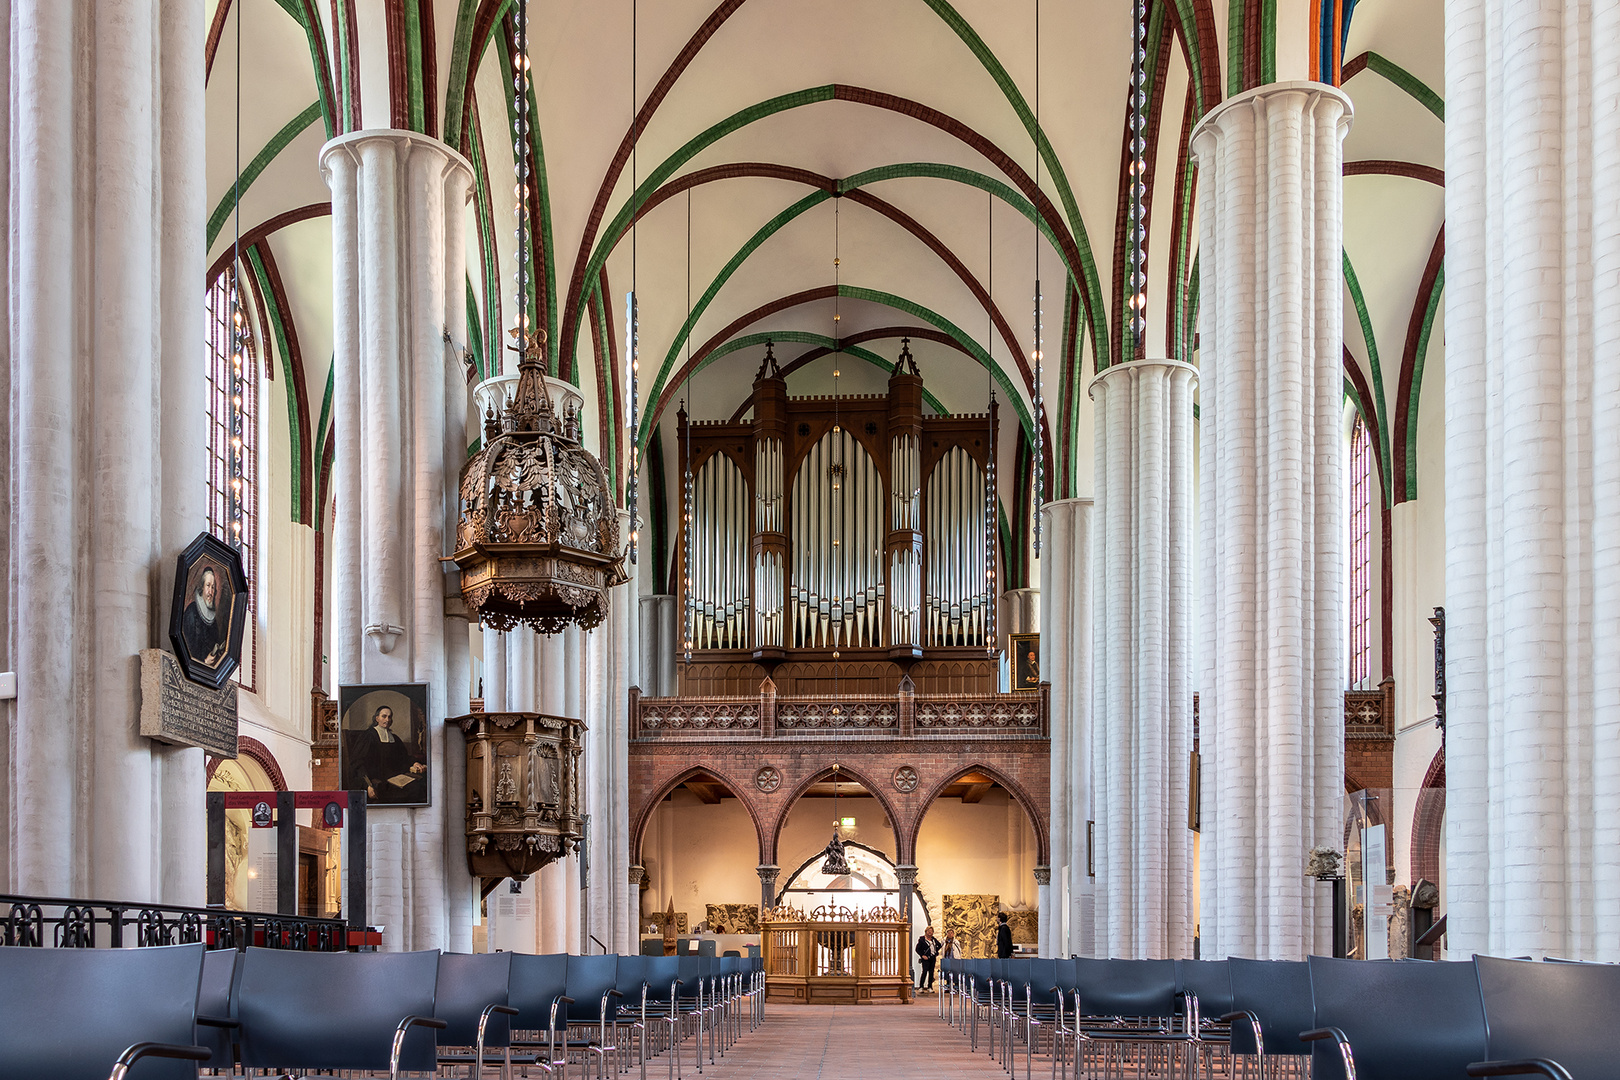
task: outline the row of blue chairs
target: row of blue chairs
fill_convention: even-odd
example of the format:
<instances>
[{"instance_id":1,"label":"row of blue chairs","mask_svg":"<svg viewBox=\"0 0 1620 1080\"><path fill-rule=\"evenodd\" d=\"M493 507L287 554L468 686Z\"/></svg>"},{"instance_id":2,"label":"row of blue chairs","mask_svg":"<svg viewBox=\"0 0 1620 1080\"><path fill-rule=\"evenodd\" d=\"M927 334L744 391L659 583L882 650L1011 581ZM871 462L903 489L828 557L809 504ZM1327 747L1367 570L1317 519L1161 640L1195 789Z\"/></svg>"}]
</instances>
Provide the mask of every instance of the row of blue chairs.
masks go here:
<instances>
[{"instance_id":1,"label":"row of blue chairs","mask_svg":"<svg viewBox=\"0 0 1620 1080\"><path fill-rule=\"evenodd\" d=\"M758 958L412 953L317 953L253 948L207 952L198 944L134 949L0 948L0 1078L21 1080L195 1080L201 1068L220 1074L265 1076L329 1071L480 1075L498 1065L504 1078L515 1067L566 1080L571 1067L603 1080L638 1067L644 1080L649 1059L663 1053L671 1080L681 1075L685 1045L691 1044L697 1072L764 1020L764 976Z\"/></svg>"},{"instance_id":2,"label":"row of blue chairs","mask_svg":"<svg viewBox=\"0 0 1620 1080\"><path fill-rule=\"evenodd\" d=\"M941 974L940 1014L979 1048L981 1022L987 1029L988 1052L1013 1076L1020 1048L1029 1080L1037 1052L1050 1055L1052 1075L1098 1077L1146 1074L1338 1080L1441 1080L1477 1076L1539 1075L1559 1080L1620 1080L1620 1059L1605 1022L1620 1005L1620 966L1490 958L1456 962L1342 960L1311 956L1308 961L1072 960L948 960Z\"/></svg>"}]
</instances>

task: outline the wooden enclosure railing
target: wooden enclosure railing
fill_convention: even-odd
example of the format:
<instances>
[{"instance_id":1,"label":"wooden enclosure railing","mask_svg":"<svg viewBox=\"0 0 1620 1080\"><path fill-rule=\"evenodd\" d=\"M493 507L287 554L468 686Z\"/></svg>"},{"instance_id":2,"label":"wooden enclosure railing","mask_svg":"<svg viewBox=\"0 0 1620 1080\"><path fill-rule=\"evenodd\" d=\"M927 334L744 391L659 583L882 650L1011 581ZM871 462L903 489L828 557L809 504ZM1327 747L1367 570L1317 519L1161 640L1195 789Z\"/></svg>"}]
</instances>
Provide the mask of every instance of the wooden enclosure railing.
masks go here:
<instances>
[{"instance_id":1,"label":"wooden enclosure railing","mask_svg":"<svg viewBox=\"0 0 1620 1080\"><path fill-rule=\"evenodd\" d=\"M762 919L763 962L766 975L767 1000L803 1004L870 1004L880 1001L910 1001L912 980L908 923L890 910L880 910L865 918L847 909L817 910L812 918L791 910L766 914L780 916Z\"/></svg>"}]
</instances>

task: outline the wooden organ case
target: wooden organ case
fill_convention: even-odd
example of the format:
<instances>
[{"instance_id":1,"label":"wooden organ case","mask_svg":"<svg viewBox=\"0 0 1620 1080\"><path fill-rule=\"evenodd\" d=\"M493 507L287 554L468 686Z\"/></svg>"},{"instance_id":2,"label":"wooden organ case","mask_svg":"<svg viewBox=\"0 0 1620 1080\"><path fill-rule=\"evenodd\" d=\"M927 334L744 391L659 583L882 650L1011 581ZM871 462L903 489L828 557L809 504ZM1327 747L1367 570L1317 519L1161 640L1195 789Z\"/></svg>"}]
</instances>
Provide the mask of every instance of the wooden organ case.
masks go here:
<instances>
[{"instance_id":1,"label":"wooden organ case","mask_svg":"<svg viewBox=\"0 0 1620 1080\"><path fill-rule=\"evenodd\" d=\"M767 675L783 695L894 694L907 674L921 694L976 694L996 692L999 643L990 639L994 548L987 550L985 475L993 448L995 414L925 415L922 377L906 343L883 395L791 398L769 343L749 401L752 420L696 423L679 413L681 466L692 471L691 503L679 517L682 531L671 591L682 598L682 635L691 639L691 662L680 667L682 696L755 695Z\"/></svg>"}]
</instances>

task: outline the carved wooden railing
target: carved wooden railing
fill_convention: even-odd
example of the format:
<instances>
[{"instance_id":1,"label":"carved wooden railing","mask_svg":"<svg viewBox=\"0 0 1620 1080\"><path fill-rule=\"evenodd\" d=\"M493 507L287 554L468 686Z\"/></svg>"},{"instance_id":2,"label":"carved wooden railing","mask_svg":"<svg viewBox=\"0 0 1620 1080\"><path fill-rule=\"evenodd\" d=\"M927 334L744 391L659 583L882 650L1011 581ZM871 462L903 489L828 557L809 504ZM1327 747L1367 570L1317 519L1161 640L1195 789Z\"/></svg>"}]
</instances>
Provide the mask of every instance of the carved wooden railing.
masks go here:
<instances>
[{"instance_id":1,"label":"carved wooden railing","mask_svg":"<svg viewBox=\"0 0 1620 1080\"><path fill-rule=\"evenodd\" d=\"M779 696L768 678L756 697L643 697L636 687L630 693L631 738L641 740L712 739L716 737L797 738L841 734L883 735L893 737L1043 738L1049 734L1049 688L1046 683L1033 693L917 695L905 683L895 695Z\"/></svg>"},{"instance_id":2,"label":"carved wooden railing","mask_svg":"<svg viewBox=\"0 0 1620 1080\"><path fill-rule=\"evenodd\" d=\"M893 909L878 909L863 916L847 909L803 913L780 909L762 913L762 953L768 1000L807 1004L865 1004L885 1000L908 1001L912 983L909 926Z\"/></svg>"}]
</instances>

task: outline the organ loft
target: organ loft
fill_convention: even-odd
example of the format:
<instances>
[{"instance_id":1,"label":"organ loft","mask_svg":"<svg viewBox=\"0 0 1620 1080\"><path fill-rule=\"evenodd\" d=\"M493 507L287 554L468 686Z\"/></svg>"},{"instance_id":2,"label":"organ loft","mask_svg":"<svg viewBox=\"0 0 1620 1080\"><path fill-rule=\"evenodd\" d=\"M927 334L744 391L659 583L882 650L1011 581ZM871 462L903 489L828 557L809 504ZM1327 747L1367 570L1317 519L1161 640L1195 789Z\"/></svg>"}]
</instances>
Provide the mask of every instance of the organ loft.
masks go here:
<instances>
[{"instance_id":1,"label":"organ loft","mask_svg":"<svg viewBox=\"0 0 1620 1080\"><path fill-rule=\"evenodd\" d=\"M678 675L682 693L701 695L752 693L764 675L784 694L892 694L907 676L917 691L995 692L1001 647L996 630L998 531L987 532L986 476L994 470L997 414L943 415L927 407L924 380L907 341L903 341L884 395L793 397L769 342L750 395L730 421L693 421L680 411L681 468L692 475L691 504L683 537L687 655Z\"/></svg>"}]
</instances>

